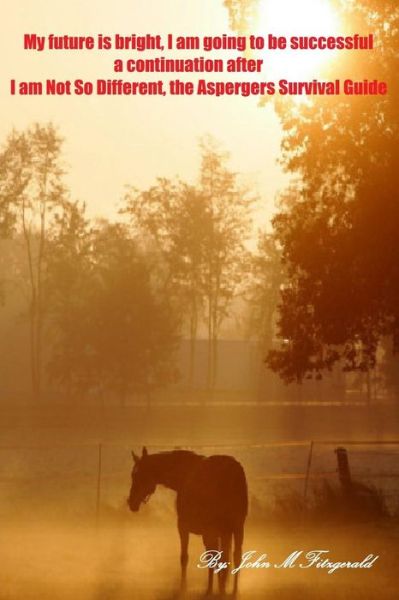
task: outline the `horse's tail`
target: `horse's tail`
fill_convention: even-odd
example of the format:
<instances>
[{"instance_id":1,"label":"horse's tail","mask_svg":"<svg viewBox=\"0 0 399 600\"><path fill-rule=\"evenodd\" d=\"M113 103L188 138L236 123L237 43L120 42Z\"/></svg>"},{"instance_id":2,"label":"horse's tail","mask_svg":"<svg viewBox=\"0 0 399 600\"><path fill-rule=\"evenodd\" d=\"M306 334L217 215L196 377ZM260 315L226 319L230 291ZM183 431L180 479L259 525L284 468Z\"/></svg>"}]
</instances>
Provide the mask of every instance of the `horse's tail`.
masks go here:
<instances>
[{"instance_id":1,"label":"horse's tail","mask_svg":"<svg viewBox=\"0 0 399 600\"><path fill-rule=\"evenodd\" d=\"M236 489L236 495L235 499L236 503L236 517L233 530L234 548L234 553L233 555L235 567L238 567L241 562L242 548L244 537L244 525L248 510L248 490L247 479L245 476L245 472L241 465L238 462L239 468L236 472L237 476Z\"/></svg>"},{"instance_id":2,"label":"horse's tail","mask_svg":"<svg viewBox=\"0 0 399 600\"><path fill-rule=\"evenodd\" d=\"M238 477L238 481L236 499L238 511L237 512L235 524L233 532L234 546L234 563L237 568L241 561L244 532L244 524L248 511L248 487L244 469L239 464Z\"/></svg>"}]
</instances>

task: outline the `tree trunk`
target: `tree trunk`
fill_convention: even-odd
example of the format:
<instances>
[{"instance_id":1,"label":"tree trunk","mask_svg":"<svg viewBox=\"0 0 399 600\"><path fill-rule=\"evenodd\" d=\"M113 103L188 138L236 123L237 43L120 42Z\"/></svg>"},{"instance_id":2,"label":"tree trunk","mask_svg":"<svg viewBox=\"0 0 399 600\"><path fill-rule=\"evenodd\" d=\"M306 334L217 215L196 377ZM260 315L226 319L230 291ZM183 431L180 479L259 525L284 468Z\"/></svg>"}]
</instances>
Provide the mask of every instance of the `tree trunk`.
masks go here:
<instances>
[{"instance_id":1,"label":"tree trunk","mask_svg":"<svg viewBox=\"0 0 399 600\"><path fill-rule=\"evenodd\" d=\"M213 306L212 323L212 355L211 378L211 388L213 392L217 384L218 355L218 325L217 327L218 311L217 303L216 299Z\"/></svg>"},{"instance_id":2,"label":"tree trunk","mask_svg":"<svg viewBox=\"0 0 399 600\"><path fill-rule=\"evenodd\" d=\"M37 313L38 309L37 288L37 283L35 277L32 249L31 231L25 220L26 216L25 214L26 210L25 203L23 200L22 205L22 223L27 255L29 276L30 292L29 328L30 346L30 364L33 400L36 402L40 400L40 385L38 381L37 364Z\"/></svg>"},{"instance_id":3,"label":"tree trunk","mask_svg":"<svg viewBox=\"0 0 399 600\"><path fill-rule=\"evenodd\" d=\"M213 321L212 317L213 305L211 292L208 297L208 356L207 379L207 388L210 393L212 390L212 376L213 354Z\"/></svg>"},{"instance_id":4,"label":"tree trunk","mask_svg":"<svg viewBox=\"0 0 399 600\"><path fill-rule=\"evenodd\" d=\"M30 329L29 327L30 347L30 366L31 372L32 394L34 402L39 400L39 393L37 377L36 356L36 297L35 291L36 290L32 289L32 294L31 305L29 315L29 321Z\"/></svg>"},{"instance_id":5,"label":"tree trunk","mask_svg":"<svg viewBox=\"0 0 399 600\"><path fill-rule=\"evenodd\" d=\"M41 185L40 216L39 246L38 250L37 267L37 272L36 276L37 280L37 305L36 328L36 367L37 389L37 396L39 401L41 396L42 380L42 345L43 323L43 273L46 239L46 221L47 199L48 172L47 170L48 154L46 154L45 165Z\"/></svg>"},{"instance_id":6,"label":"tree trunk","mask_svg":"<svg viewBox=\"0 0 399 600\"><path fill-rule=\"evenodd\" d=\"M189 375L189 387L192 391L194 385L195 363L196 353L197 331L198 327L198 320L197 309L195 300L193 300L192 307L190 322L190 342Z\"/></svg>"}]
</instances>

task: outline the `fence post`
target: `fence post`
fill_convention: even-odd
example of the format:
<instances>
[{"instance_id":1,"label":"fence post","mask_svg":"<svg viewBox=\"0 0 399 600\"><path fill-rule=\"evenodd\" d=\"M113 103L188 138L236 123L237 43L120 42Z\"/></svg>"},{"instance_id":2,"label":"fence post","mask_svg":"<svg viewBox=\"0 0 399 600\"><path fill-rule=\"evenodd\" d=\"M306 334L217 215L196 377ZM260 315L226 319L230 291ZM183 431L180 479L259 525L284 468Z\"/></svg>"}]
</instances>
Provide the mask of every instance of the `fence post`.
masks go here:
<instances>
[{"instance_id":1,"label":"fence post","mask_svg":"<svg viewBox=\"0 0 399 600\"><path fill-rule=\"evenodd\" d=\"M304 503L304 511L306 508L306 503L308 490L308 486L310 474L312 460L313 452L314 441L312 440L310 443L309 452L306 471L304 489L304 495L303 499Z\"/></svg>"},{"instance_id":2,"label":"fence post","mask_svg":"<svg viewBox=\"0 0 399 600\"><path fill-rule=\"evenodd\" d=\"M335 451L337 457L339 477L341 485L345 493L349 493L351 491L352 483L348 457L347 450L342 447L338 447Z\"/></svg>"},{"instance_id":3,"label":"fence post","mask_svg":"<svg viewBox=\"0 0 399 600\"><path fill-rule=\"evenodd\" d=\"M100 512L101 492L101 488L102 466L102 445L101 442L98 446L98 465L97 478L96 501L96 527L100 526L99 525L100 519Z\"/></svg>"}]
</instances>

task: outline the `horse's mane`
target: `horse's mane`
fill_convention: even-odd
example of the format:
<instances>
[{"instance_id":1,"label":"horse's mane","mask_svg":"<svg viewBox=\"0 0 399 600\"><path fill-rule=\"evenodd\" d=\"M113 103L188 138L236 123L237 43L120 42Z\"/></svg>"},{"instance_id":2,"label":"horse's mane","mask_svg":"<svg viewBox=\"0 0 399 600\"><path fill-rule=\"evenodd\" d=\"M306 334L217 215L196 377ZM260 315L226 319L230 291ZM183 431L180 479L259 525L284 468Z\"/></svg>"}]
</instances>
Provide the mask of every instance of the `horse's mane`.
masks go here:
<instances>
[{"instance_id":1,"label":"horse's mane","mask_svg":"<svg viewBox=\"0 0 399 600\"><path fill-rule=\"evenodd\" d=\"M190 456L195 457L203 457L203 455L201 455L192 451L188 450L180 449L175 449L173 450L163 451L155 454L158 455L163 455L161 456L168 455L176 455L190 457ZM149 455L152 456L154 455Z\"/></svg>"}]
</instances>

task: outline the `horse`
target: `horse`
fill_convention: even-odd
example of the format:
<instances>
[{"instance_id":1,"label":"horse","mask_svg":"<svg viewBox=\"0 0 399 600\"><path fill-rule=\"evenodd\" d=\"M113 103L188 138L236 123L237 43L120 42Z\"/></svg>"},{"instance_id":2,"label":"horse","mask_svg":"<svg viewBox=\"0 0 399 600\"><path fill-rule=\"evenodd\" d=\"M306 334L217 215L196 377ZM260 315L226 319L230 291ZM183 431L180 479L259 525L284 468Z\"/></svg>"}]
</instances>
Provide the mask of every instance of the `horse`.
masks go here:
<instances>
[{"instance_id":1,"label":"horse","mask_svg":"<svg viewBox=\"0 0 399 600\"><path fill-rule=\"evenodd\" d=\"M208 457L184 450L167 451L150 455L144 446L141 458L132 452L134 464L131 476L132 482L128 502L131 511L137 512L141 504L147 502L159 484L176 491L177 522L181 548L180 558L181 568L181 587L184 592L186 587L189 537L190 533L201 535L207 553L221 552L219 560L230 565L230 550L234 538L234 552L233 556L235 569L241 564L244 525L248 509L248 493L245 473L240 463L230 456L216 455ZM228 569L224 568L219 571L219 592L225 595ZM212 595L214 568L209 567L208 572L208 581L207 594ZM238 590L238 570L234 578L234 596Z\"/></svg>"}]
</instances>

